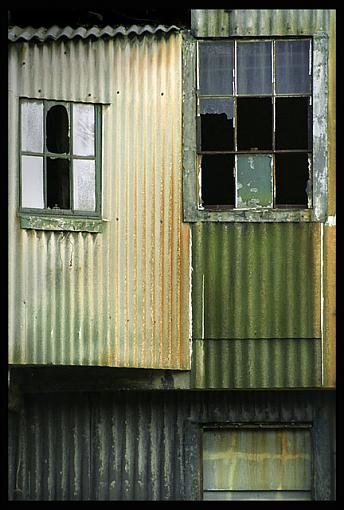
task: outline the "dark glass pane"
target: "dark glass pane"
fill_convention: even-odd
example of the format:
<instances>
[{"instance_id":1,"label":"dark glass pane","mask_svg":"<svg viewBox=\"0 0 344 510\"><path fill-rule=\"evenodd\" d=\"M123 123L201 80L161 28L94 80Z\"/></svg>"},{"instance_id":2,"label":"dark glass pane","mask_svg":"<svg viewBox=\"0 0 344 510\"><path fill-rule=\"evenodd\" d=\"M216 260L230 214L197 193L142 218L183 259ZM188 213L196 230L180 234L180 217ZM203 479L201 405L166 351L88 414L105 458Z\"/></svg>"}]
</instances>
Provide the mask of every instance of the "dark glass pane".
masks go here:
<instances>
[{"instance_id":1,"label":"dark glass pane","mask_svg":"<svg viewBox=\"0 0 344 510\"><path fill-rule=\"evenodd\" d=\"M272 117L272 98L238 98L237 103L237 136L238 150L272 150L272 134L273 130Z\"/></svg>"},{"instance_id":2,"label":"dark glass pane","mask_svg":"<svg viewBox=\"0 0 344 510\"><path fill-rule=\"evenodd\" d=\"M202 155L202 199L204 207L211 206L230 205L234 206L234 195L235 191L234 182L234 155Z\"/></svg>"},{"instance_id":3,"label":"dark glass pane","mask_svg":"<svg viewBox=\"0 0 344 510\"><path fill-rule=\"evenodd\" d=\"M234 150L234 136L233 113L233 99L201 99L200 103L201 133L201 151L220 150Z\"/></svg>"},{"instance_id":4,"label":"dark glass pane","mask_svg":"<svg viewBox=\"0 0 344 510\"><path fill-rule=\"evenodd\" d=\"M276 98L276 149L302 149L306 150L310 149L311 139L311 127L312 123L311 114L311 109L309 105L309 98L305 97L296 97L292 98Z\"/></svg>"},{"instance_id":5,"label":"dark glass pane","mask_svg":"<svg viewBox=\"0 0 344 510\"><path fill-rule=\"evenodd\" d=\"M310 40L303 41L276 41L275 45L276 51L276 90L277 94L306 93L311 93L310 54Z\"/></svg>"},{"instance_id":6,"label":"dark glass pane","mask_svg":"<svg viewBox=\"0 0 344 510\"><path fill-rule=\"evenodd\" d=\"M305 208L307 208L308 204L309 173L308 156L306 153L289 153L285 154L275 154L276 176L276 206L295 206Z\"/></svg>"},{"instance_id":7,"label":"dark glass pane","mask_svg":"<svg viewBox=\"0 0 344 510\"><path fill-rule=\"evenodd\" d=\"M272 42L238 42L237 49L237 82L238 94L272 94Z\"/></svg>"},{"instance_id":8,"label":"dark glass pane","mask_svg":"<svg viewBox=\"0 0 344 510\"><path fill-rule=\"evenodd\" d=\"M57 159L47 158L47 207L52 208L57 207L61 209L70 209L70 189L69 166L69 161L65 159Z\"/></svg>"},{"instance_id":9,"label":"dark glass pane","mask_svg":"<svg viewBox=\"0 0 344 510\"><path fill-rule=\"evenodd\" d=\"M232 95L233 66L233 43L213 42L203 42L199 44L199 87L201 95Z\"/></svg>"},{"instance_id":10,"label":"dark glass pane","mask_svg":"<svg viewBox=\"0 0 344 510\"><path fill-rule=\"evenodd\" d=\"M47 150L50 152L61 154L69 152L68 115L66 108L62 105L58 105L51 107L47 113L46 124L46 140Z\"/></svg>"}]
</instances>

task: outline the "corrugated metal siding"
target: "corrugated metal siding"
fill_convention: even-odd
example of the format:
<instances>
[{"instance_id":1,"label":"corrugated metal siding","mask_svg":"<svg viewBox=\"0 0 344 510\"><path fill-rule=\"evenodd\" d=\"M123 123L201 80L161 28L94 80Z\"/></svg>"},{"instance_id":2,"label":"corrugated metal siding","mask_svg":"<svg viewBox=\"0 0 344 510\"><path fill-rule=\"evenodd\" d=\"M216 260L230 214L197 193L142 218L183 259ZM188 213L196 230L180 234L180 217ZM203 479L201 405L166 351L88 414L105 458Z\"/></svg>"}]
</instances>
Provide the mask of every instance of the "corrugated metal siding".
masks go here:
<instances>
[{"instance_id":1,"label":"corrugated metal siding","mask_svg":"<svg viewBox=\"0 0 344 510\"><path fill-rule=\"evenodd\" d=\"M184 304L189 302L189 225L182 223L181 208L181 41L181 34L172 33L166 36L145 36L133 38L61 41L47 44L19 43L9 46L9 333L9 362L16 364L37 364L96 365L130 367L189 368L189 308ZM20 228L17 216L19 186L18 149L19 96L110 104L103 105L103 217L107 221L101 234L25 230Z\"/></svg>"},{"instance_id":2,"label":"corrugated metal siding","mask_svg":"<svg viewBox=\"0 0 344 510\"><path fill-rule=\"evenodd\" d=\"M192 487L195 479L201 480L200 436L190 434L190 428L199 431L202 423L235 422L312 422L315 487L314 499L334 499L334 468L334 395L320 392L175 392L121 392L113 393L73 394L26 395L23 412L12 419L20 421L10 429L12 447L9 452L9 499L34 500L166 500L197 499L197 490L201 496L201 486L195 485L196 497Z\"/></svg>"},{"instance_id":3,"label":"corrugated metal siding","mask_svg":"<svg viewBox=\"0 0 344 510\"><path fill-rule=\"evenodd\" d=\"M128 27L124 26L120 26L114 27L110 26L106 26L102 28L96 26L88 28L83 27L73 28L69 26L65 27L59 27L55 25L46 29L45 27L35 28L30 26L26 27L13 26L8 29L8 39L12 42L38 40L41 42L48 40L57 40L62 38L71 39L80 37L84 39L91 37L95 38L110 37L115 37L121 35L126 36L130 35L155 34L159 32L169 33L180 29L174 25L170 26L159 25L155 26L145 25L144 26L132 25Z\"/></svg>"},{"instance_id":4,"label":"corrugated metal siding","mask_svg":"<svg viewBox=\"0 0 344 510\"><path fill-rule=\"evenodd\" d=\"M193 267L192 286L193 320L193 372L194 384L198 387L271 387L321 385L321 334L320 319L321 315L320 282L321 277L320 244L320 224L270 224L258 223L232 224L200 223L192 226Z\"/></svg>"},{"instance_id":5,"label":"corrugated metal siding","mask_svg":"<svg viewBox=\"0 0 344 510\"><path fill-rule=\"evenodd\" d=\"M238 9L196 9L191 11L191 27L193 35L197 37L222 37L246 35L259 35L263 36L286 35L310 35L317 32L328 32L329 28L329 24L330 10L324 9L246 9L242 10Z\"/></svg>"}]
</instances>

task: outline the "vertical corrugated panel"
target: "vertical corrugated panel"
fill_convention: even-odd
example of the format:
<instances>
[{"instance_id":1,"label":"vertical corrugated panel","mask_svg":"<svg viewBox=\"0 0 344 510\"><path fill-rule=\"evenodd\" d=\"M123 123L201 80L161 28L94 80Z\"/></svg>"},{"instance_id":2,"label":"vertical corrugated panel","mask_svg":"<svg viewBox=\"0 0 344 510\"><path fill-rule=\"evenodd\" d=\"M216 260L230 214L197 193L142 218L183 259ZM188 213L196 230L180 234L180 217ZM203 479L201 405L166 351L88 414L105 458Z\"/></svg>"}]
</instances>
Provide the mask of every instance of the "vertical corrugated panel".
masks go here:
<instances>
[{"instance_id":1,"label":"vertical corrugated panel","mask_svg":"<svg viewBox=\"0 0 344 510\"><path fill-rule=\"evenodd\" d=\"M316 481L316 499L333 499L333 460L334 394L315 392L198 392L159 392L122 392L85 394L50 394L26 395L24 409L18 417L19 425L10 430L9 473L9 499L34 500L179 500L188 498L190 477L201 477L201 467L197 459L191 460L187 453L190 449L202 451L199 436L191 445L189 432L190 425L200 431L201 424L237 422L291 423L308 422L314 427L312 451Z\"/></svg>"},{"instance_id":2,"label":"vertical corrugated panel","mask_svg":"<svg viewBox=\"0 0 344 510\"><path fill-rule=\"evenodd\" d=\"M189 225L182 223L181 210L181 47L181 34L125 38L48 42L44 44L11 44L9 51L9 198L9 234L10 364L38 364L95 365L184 369L189 368L188 330L189 326L189 267ZM17 216L19 186L18 151L19 96L103 103L103 189L102 196L104 227L102 234L21 230Z\"/></svg>"},{"instance_id":3,"label":"vertical corrugated panel","mask_svg":"<svg viewBox=\"0 0 344 510\"><path fill-rule=\"evenodd\" d=\"M243 10L237 9L232 10L226 9L196 9L191 11L191 25L193 34L197 37L225 37L237 35L264 35L268 36L277 35L308 35L317 32L327 32L329 28L329 23L330 11L326 9L247 9Z\"/></svg>"},{"instance_id":4,"label":"vertical corrugated panel","mask_svg":"<svg viewBox=\"0 0 344 510\"><path fill-rule=\"evenodd\" d=\"M193 265L192 288L193 318L193 361L192 368L193 380L196 387L279 387L316 386L321 385L320 270L320 224L266 224L262 223L230 224L203 224L193 225Z\"/></svg>"}]
</instances>

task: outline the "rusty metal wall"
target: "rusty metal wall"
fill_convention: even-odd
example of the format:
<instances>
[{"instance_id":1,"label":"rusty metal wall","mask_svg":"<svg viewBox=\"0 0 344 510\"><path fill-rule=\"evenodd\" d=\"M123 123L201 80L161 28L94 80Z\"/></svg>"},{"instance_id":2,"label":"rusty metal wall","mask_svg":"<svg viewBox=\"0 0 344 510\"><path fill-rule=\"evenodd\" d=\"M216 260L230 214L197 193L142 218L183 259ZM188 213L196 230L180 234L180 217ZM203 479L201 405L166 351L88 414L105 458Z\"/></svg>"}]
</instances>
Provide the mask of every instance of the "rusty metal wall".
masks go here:
<instances>
[{"instance_id":1,"label":"rusty metal wall","mask_svg":"<svg viewBox=\"0 0 344 510\"><path fill-rule=\"evenodd\" d=\"M214 391L210 392L186 391L121 391L117 392L88 393L26 394L22 411L18 414L11 413L9 451L9 500L174 500L202 498L202 478L201 437L202 426L218 423L240 422L251 423L307 423L311 424L313 468L313 500L334 500L335 465L334 454L335 449L334 434L335 393L327 391L268 391L236 392Z\"/></svg>"},{"instance_id":2,"label":"rusty metal wall","mask_svg":"<svg viewBox=\"0 0 344 510\"><path fill-rule=\"evenodd\" d=\"M181 183L182 175L181 152L181 34L171 29L167 34L161 31L151 34L136 35L134 30L129 37L74 39L61 38L57 41L9 43L9 350L9 362L15 364L89 365L188 369L189 365L189 225L183 223L181 213ZM102 104L103 138L102 182L103 232L99 234L80 232L61 232L20 229L18 215L19 175L18 152L19 100L20 96L71 101L82 101Z\"/></svg>"}]
</instances>

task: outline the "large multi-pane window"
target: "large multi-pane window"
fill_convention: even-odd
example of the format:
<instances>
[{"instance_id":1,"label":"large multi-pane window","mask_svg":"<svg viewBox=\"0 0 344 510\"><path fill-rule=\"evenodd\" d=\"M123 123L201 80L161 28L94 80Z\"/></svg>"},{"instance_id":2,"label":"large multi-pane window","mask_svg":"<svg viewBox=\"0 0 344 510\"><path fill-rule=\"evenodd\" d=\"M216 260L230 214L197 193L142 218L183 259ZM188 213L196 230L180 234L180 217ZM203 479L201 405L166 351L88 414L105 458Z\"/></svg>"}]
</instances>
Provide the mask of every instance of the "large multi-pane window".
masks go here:
<instances>
[{"instance_id":1,"label":"large multi-pane window","mask_svg":"<svg viewBox=\"0 0 344 510\"><path fill-rule=\"evenodd\" d=\"M241 39L237 40L211 40L198 41L197 52L197 152L199 208L220 210L225 209L289 208L306 209L312 206L312 39L297 39L253 40Z\"/></svg>"}]
</instances>

